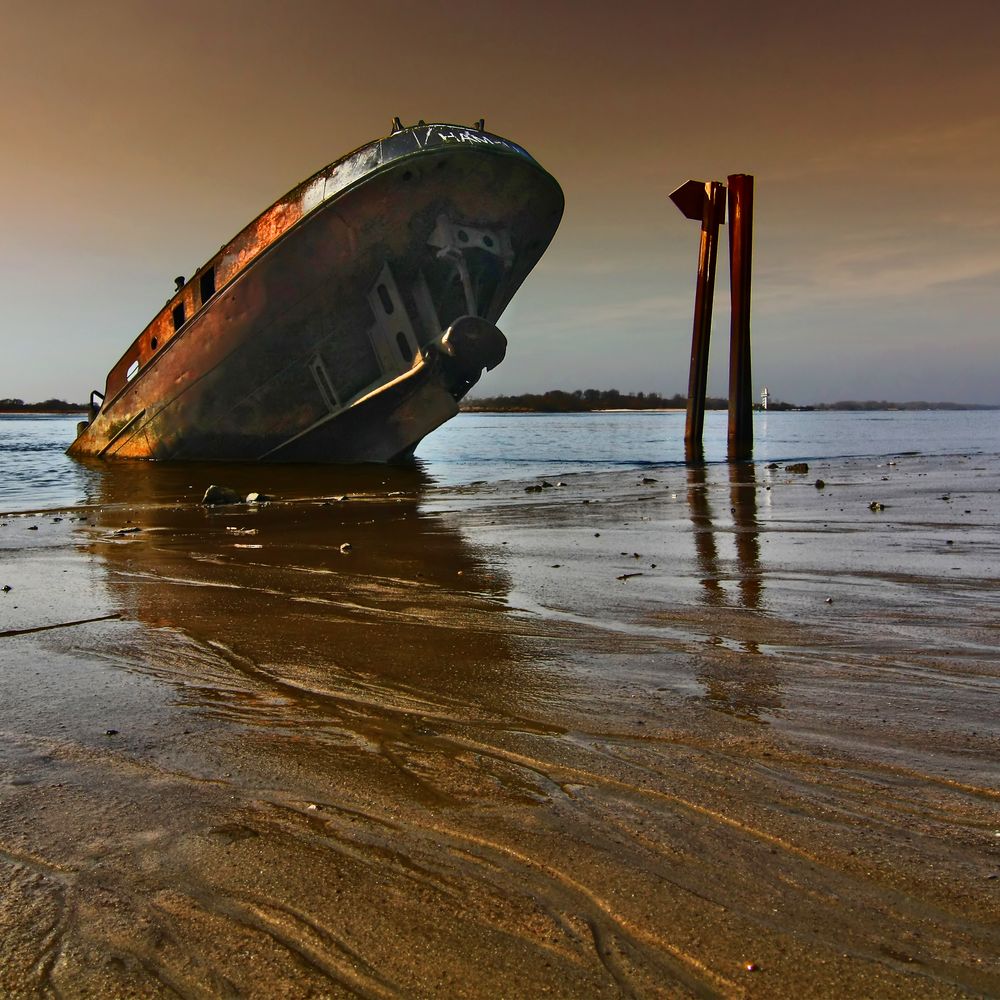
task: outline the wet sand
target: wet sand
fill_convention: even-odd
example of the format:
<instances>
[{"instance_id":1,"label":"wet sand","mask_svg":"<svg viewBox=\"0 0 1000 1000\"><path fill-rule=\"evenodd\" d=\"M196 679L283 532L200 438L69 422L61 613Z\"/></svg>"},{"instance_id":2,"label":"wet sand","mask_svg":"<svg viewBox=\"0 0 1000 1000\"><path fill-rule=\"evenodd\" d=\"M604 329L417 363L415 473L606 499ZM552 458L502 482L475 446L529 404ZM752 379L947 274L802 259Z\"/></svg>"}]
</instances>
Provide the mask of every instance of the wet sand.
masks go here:
<instances>
[{"instance_id":1,"label":"wet sand","mask_svg":"<svg viewBox=\"0 0 1000 1000\"><path fill-rule=\"evenodd\" d=\"M641 996L936 997L1000 995L1000 591L1000 479L995 461L901 456L894 461L821 461L804 476L758 465L580 476L528 493L524 481L442 490L414 472L127 466L97 473L89 507L0 518L0 700L0 995L15 997ZM269 506L204 509L197 502L209 481L277 494Z\"/></svg>"}]
</instances>

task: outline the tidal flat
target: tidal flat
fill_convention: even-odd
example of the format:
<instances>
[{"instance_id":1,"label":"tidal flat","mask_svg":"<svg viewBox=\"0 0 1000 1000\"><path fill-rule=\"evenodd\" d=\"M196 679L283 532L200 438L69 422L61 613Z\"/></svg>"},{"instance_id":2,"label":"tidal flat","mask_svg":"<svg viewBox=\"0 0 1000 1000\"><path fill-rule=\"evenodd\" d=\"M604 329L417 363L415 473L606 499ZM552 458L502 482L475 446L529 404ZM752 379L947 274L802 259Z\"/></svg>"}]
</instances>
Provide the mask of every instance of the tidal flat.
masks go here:
<instances>
[{"instance_id":1,"label":"tidal flat","mask_svg":"<svg viewBox=\"0 0 1000 1000\"><path fill-rule=\"evenodd\" d=\"M757 465L672 466L443 487L415 471L123 466L99 477L100 492L89 505L3 515L0 524L0 686L0 994L9 997L619 997L955 997L1000 995L1000 469L994 456L901 456L877 459L819 459L803 474ZM199 501L209 482L273 494L272 503L205 508Z\"/></svg>"}]
</instances>

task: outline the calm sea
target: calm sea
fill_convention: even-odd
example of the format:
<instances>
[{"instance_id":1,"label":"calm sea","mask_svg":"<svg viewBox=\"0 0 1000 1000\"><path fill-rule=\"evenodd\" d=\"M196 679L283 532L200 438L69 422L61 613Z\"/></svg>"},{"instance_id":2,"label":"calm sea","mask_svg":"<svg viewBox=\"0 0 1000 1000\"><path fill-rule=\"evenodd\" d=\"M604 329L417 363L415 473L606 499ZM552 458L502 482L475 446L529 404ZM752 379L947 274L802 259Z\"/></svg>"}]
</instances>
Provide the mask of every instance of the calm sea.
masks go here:
<instances>
[{"instance_id":1,"label":"calm sea","mask_svg":"<svg viewBox=\"0 0 1000 1000\"><path fill-rule=\"evenodd\" d=\"M462 414L428 437L418 449L420 480L425 485L455 486L482 480L494 481L682 463L684 413L629 412L581 414ZM794 412L754 414L756 462L804 460L838 457L879 457L906 453L984 455L996 456L1000 450L1000 411L876 412ZM78 463L63 454L75 433L76 416L0 415L0 512L54 508L101 500L103 477L119 474L102 463ZM707 462L724 462L726 455L726 413L711 412L706 417L705 454ZM189 488L221 479L204 466L180 466L176 475L196 481ZM323 475L323 486L344 491L346 472L333 467ZM257 469L253 472L263 492L278 473ZM394 472L379 473L387 486L395 485ZM284 484L289 481L289 469L279 473Z\"/></svg>"}]
</instances>

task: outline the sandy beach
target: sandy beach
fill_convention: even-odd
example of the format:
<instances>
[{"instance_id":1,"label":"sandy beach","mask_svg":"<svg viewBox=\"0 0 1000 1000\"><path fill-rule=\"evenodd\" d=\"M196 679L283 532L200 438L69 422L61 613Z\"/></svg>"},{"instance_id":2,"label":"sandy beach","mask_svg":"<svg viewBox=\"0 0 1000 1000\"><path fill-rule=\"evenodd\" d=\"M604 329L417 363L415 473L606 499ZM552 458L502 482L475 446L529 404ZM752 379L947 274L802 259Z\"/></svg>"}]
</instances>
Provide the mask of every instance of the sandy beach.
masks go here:
<instances>
[{"instance_id":1,"label":"sandy beach","mask_svg":"<svg viewBox=\"0 0 1000 1000\"><path fill-rule=\"evenodd\" d=\"M443 489L415 472L129 466L100 477L92 505L2 516L0 525L0 771L0 994L9 997L675 997L952 997L1000 995L1000 555L998 470L975 458L900 456L894 460L822 460L801 473L755 465L591 474ZM210 481L275 495L272 504L207 509L198 502Z\"/></svg>"}]
</instances>

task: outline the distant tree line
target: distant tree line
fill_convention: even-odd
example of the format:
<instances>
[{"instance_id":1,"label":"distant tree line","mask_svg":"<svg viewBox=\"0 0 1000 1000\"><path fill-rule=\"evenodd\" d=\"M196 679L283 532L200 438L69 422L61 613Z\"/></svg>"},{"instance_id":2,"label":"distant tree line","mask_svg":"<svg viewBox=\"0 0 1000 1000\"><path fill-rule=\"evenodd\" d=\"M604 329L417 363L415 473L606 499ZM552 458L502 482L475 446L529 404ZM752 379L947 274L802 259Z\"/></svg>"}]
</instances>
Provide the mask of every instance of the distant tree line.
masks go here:
<instances>
[{"instance_id":1,"label":"distant tree line","mask_svg":"<svg viewBox=\"0 0 1000 1000\"><path fill-rule=\"evenodd\" d=\"M541 394L525 394L467 399L462 403L462 410L486 412L584 412L613 409L645 410L650 409L684 409L687 403L686 396L678 394L668 397L656 393L637 392L623 393L615 389L590 389L580 390L550 390ZM725 409L728 404L725 398L708 398L705 405L710 409Z\"/></svg>"},{"instance_id":2,"label":"distant tree line","mask_svg":"<svg viewBox=\"0 0 1000 1000\"><path fill-rule=\"evenodd\" d=\"M591 389L580 390L552 390L539 394L504 395L466 399L461 404L462 410L474 412L586 412L602 410L686 409L687 397L678 393L668 397L657 393L635 392L623 393L615 389ZM915 401L897 403L888 401L843 401L802 406L771 398L767 411L854 411L897 410L991 410L1000 408L992 405ZM708 397L706 401L706 409L728 409L727 398Z\"/></svg>"},{"instance_id":3,"label":"distant tree line","mask_svg":"<svg viewBox=\"0 0 1000 1000\"><path fill-rule=\"evenodd\" d=\"M910 401L904 402L876 401L872 400L864 401L849 400L826 404L816 404L814 409L819 410L863 411L894 410L919 411L924 410L992 410L1000 408L994 405L982 404L965 404L949 402Z\"/></svg>"},{"instance_id":4,"label":"distant tree line","mask_svg":"<svg viewBox=\"0 0 1000 1000\"><path fill-rule=\"evenodd\" d=\"M9 413L27 412L32 413L71 413L87 411L86 404L71 403L60 399L50 399L35 403L25 403L23 399L9 398L0 399L0 412Z\"/></svg>"}]
</instances>

